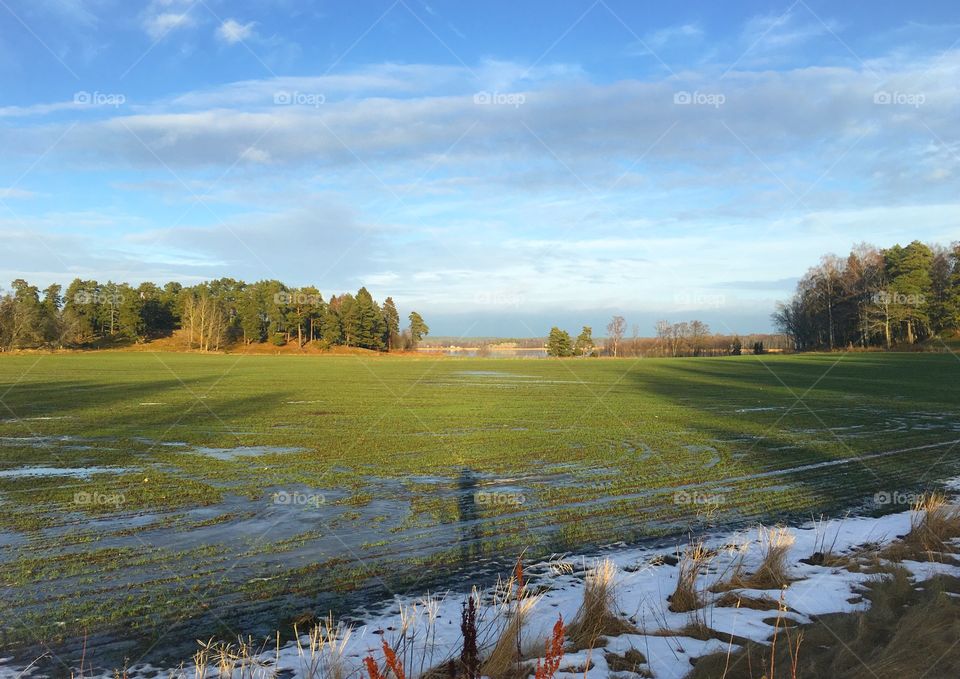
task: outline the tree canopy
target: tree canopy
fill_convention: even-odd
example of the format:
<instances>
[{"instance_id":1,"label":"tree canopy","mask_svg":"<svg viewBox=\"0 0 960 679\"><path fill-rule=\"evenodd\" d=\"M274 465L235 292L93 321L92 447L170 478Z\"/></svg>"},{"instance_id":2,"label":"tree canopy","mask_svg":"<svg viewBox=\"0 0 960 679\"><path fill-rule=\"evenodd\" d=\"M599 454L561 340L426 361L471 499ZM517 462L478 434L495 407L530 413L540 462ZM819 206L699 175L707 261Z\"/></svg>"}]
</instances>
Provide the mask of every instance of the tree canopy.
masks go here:
<instances>
[{"instance_id":1,"label":"tree canopy","mask_svg":"<svg viewBox=\"0 0 960 679\"><path fill-rule=\"evenodd\" d=\"M960 325L960 243L954 243L950 248L913 241L907 246L896 245L882 250L867 244L856 245L845 259L832 255L825 256L801 278L792 299L779 305L773 316L774 322L780 330L790 336L796 350L829 349L852 346L882 346L888 348L896 344L913 344L958 329Z\"/></svg>"},{"instance_id":2,"label":"tree canopy","mask_svg":"<svg viewBox=\"0 0 960 679\"><path fill-rule=\"evenodd\" d=\"M411 348L430 331L419 312L410 313L411 328L404 334L400 332L397 308L390 296L381 306L364 286L354 294L332 295L327 302L315 286L291 287L275 279L250 283L224 278L186 287L174 282L161 286L147 281L134 288L132 284L76 279L63 291L60 285L51 285L41 292L22 278L12 282L10 291L0 294L0 349L90 346L104 340L142 341L180 333L191 347L203 350L217 350L231 343L254 344L269 342L279 345L294 342L300 346L312 341L324 346L343 345L385 351Z\"/></svg>"}]
</instances>

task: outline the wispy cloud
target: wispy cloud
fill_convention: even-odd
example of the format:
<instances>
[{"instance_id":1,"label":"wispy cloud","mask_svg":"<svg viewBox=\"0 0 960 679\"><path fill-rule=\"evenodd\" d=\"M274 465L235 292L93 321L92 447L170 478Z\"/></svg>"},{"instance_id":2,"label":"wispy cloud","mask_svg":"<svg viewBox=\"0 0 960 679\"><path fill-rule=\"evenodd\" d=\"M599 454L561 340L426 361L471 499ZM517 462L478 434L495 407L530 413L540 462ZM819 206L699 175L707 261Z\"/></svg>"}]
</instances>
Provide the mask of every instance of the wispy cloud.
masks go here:
<instances>
[{"instance_id":1,"label":"wispy cloud","mask_svg":"<svg viewBox=\"0 0 960 679\"><path fill-rule=\"evenodd\" d=\"M841 26L834 20L821 20L811 13L796 9L781 13L772 13L755 16L746 22L741 35L741 41L752 53L756 54L796 47L815 39L824 37L841 30Z\"/></svg>"},{"instance_id":2,"label":"wispy cloud","mask_svg":"<svg viewBox=\"0 0 960 679\"><path fill-rule=\"evenodd\" d=\"M641 41L633 43L628 49L628 53L635 56L644 56L662 50L680 46L687 46L692 42L700 41L704 34L703 30L697 23L686 23L667 27L645 34Z\"/></svg>"},{"instance_id":3,"label":"wispy cloud","mask_svg":"<svg viewBox=\"0 0 960 679\"><path fill-rule=\"evenodd\" d=\"M218 40L230 45L249 40L256 36L255 30L256 22L250 22L243 24L232 18L224 20L216 30L216 36Z\"/></svg>"},{"instance_id":4,"label":"wispy cloud","mask_svg":"<svg viewBox=\"0 0 960 679\"><path fill-rule=\"evenodd\" d=\"M192 13L195 3L191 0L151 0L144 11L142 18L142 26L150 38L156 41L163 39L175 31L192 27L196 25L196 20Z\"/></svg>"},{"instance_id":5,"label":"wispy cloud","mask_svg":"<svg viewBox=\"0 0 960 679\"><path fill-rule=\"evenodd\" d=\"M8 188L0 187L0 199L26 199L35 197L37 194L32 191L14 187L12 188Z\"/></svg>"}]
</instances>

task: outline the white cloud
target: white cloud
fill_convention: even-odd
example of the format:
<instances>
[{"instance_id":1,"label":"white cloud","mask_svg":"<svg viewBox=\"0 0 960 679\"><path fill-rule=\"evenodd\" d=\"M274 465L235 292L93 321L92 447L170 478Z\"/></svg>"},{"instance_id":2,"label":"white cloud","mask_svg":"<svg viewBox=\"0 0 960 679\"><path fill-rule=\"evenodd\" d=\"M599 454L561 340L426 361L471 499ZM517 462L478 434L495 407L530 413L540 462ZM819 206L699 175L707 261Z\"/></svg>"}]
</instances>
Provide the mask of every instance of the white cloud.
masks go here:
<instances>
[{"instance_id":1,"label":"white cloud","mask_svg":"<svg viewBox=\"0 0 960 679\"><path fill-rule=\"evenodd\" d=\"M686 73L683 80L627 81L596 85L571 79L521 90L523 105L478 105L466 69L392 66L321 78L283 78L244 82L135 109L106 120L80 122L62 144L87 156L125 159L136 166L157 164L141 140L172 168L230 165L239 158L292 168L302 164L343 169L374 158L379 163L413 162L432 157L446 173L447 190L461 189L476 176L502 177L503 171L487 171L502 163L509 163L511 180L530 170L525 182L545 188L559 176L570 182L569 166L594 190L605 190L624 176L623 190L643 179L671 182L698 176L696 183L751 182L751 174L737 175L745 167L763 170L760 184L780 177L799 194L805 184L791 185L797 163L810 161L823 172L833 161L878 162L879 155L853 153L848 159L840 155L860 138L864 147L898 148L898 156L884 160L884 171L915 165L922 151L925 165L947 166L949 153L937 158L909 141L930 141L932 128L943 140L960 137L960 123L954 115L958 92L953 75L960 69L960 50L943 55L931 76L929 62L916 62L886 73L885 90L908 93L919 87L925 98L923 106L874 103L878 87L873 68L809 68L778 72L733 72L719 83L706 74ZM723 94L723 106L674 103L678 91ZM643 170L650 162L686 163L693 172L662 166L655 177ZM498 70L508 81L515 70L502 66ZM426 87L428 82L432 93L406 87ZM582 133L588 119L591 133ZM806 185L813 180L802 171Z\"/></svg>"},{"instance_id":2,"label":"white cloud","mask_svg":"<svg viewBox=\"0 0 960 679\"><path fill-rule=\"evenodd\" d=\"M14 187L10 188L6 188L0 187L0 199L6 200L7 199L26 199L35 197L37 195L35 192Z\"/></svg>"},{"instance_id":3,"label":"white cloud","mask_svg":"<svg viewBox=\"0 0 960 679\"><path fill-rule=\"evenodd\" d=\"M629 53L636 56L641 56L651 54L656 51L669 47L677 43L687 43L698 40L703 37L703 30L698 24L692 23L671 26L648 33L637 43L630 48Z\"/></svg>"},{"instance_id":4,"label":"white cloud","mask_svg":"<svg viewBox=\"0 0 960 679\"><path fill-rule=\"evenodd\" d=\"M840 31L840 26L832 20L825 21L808 11L805 18L793 10L782 13L778 13L756 16L747 21L741 36L750 53L774 51L798 46L814 39L834 34Z\"/></svg>"},{"instance_id":5,"label":"white cloud","mask_svg":"<svg viewBox=\"0 0 960 679\"><path fill-rule=\"evenodd\" d=\"M162 39L172 32L179 29L188 28L194 25L195 21L187 11L181 12L163 12L156 14L152 14L145 18L143 26L150 37L155 40Z\"/></svg>"},{"instance_id":6,"label":"white cloud","mask_svg":"<svg viewBox=\"0 0 960 679\"><path fill-rule=\"evenodd\" d=\"M855 66L733 71L718 82L715 70L683 72L682 77L591 83L575 67L551 66L529 72L522 64L489 61L473 67L383 64L323 77L276 78L235 83L79 120L53 151L50 166L90 165L128 182L119 188L140 192L150 224L109 251L120 263L94 259L83 250L62 249L109 272L130 264L137 275L158 278L173 268L175 277L230 275L247 279L307 270L327 289L354 289L365 282L427 311L511 302L522 289L525 309L563 305L615 307L628 295L631 305L671 305L678 280L700 290L741 280L747 263L755 280L789 284L785 276L798 275L822 254L865 239L885 246L903 237L903 224L911 224L911 238L947 241L960 211L949 191L960 169L954 140L960 138L960 50L927 59L893 57ZM30 158L49 148L67 126L18 109L7 114L12 124L0 127L0 146ZM497 84L525 96L521 106L476 103L474 94ZM678 91L724 94L722 107L674 103ZM924 94L923 106L875 102L877 90ZM193 207L182 224L161 223L153 206ZM23 239L18 251L33 247L31 263L50 269L49 253Z\"/></svg>"},{"instance_id":7,"label":"white cloud","mask_svg":"<svg viewBox=\"0 0 960 679\"><path fill-rule=\"evenodd\" d=\"M254 28L257 22L251 22L242 24L232 18L223 21L216 31L216 37L221 41L230 45L245 41L255 37L255 33Z\"/></svg>"}]
</instances>

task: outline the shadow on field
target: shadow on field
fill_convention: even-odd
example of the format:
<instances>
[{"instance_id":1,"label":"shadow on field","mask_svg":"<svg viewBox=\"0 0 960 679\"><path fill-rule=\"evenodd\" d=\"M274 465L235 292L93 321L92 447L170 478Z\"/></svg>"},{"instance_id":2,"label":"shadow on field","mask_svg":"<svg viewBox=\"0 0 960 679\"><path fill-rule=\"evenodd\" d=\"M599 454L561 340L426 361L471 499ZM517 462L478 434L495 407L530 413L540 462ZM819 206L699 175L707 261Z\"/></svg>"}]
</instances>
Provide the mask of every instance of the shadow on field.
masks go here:
<instances>
[{"instance_id":1,"label":"shadow on field","mask_svg":"<svg viewBox=\"0 0 960 679\"><path fill-rule=\"evenodd\" d=\"M629 387L651 393L668 405L660 415L662 424L678 432L689 431L711 438L724 463L701 474L706 489L722 485L739 498L741 493L763 494L768 487L783 495L781 501L759 500L753 504L765 520L790 519L797 515L790 496L802 497L807 516L858 505L881 511L903 511L903 506L870 507L875 495L920 490L958 472L957 456L947 454L960 432L947 424L932 425L924 417L954 411L957 395L956 381L943 378L958 369L952 356L905 354L835 354L792 357L691 358L662 361L656 370L631 371L624 381Z\"/></svg>"}]
</instances>

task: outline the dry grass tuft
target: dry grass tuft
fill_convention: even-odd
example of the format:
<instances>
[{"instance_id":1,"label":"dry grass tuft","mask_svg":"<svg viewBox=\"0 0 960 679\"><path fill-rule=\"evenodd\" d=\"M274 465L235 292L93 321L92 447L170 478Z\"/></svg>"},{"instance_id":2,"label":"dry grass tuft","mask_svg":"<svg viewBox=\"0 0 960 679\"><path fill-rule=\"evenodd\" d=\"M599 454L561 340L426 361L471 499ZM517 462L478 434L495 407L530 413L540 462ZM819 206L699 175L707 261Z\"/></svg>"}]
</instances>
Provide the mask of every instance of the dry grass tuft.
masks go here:
<instances>
[{"instance_id":1,"label":"dry grass tuft","mask_svg":"<svg viewBox=\"0 0 960 679\"><path fill-rule=\"evenodd\" d=\"M777 526L770 528L760 527L761 563L755 573L748 575L743 574L742 562L738 563L729 579L715 584L710 591L722 592L734 589L781 589L791 583L787 560L790 549L795 541L795 536L785 526Z\"/></svg>"},{"instance_id":2,"label":"dry grass tuft","mask_svg":"<svg viewBox=\"0 0 960 679\"><path fill-rule=\"evenodd\" d=\"M760 679L784 679L796 677L829 677L833 679L859 679L863 677L960 677L960 646L956 642L960 635L960 600L955 596L960 590L960 579L940 576L916 586L905 569L900 568L891 576L885 576L872 583L866 596L871 600L871 607L862 613L825 615L820 621L799 631L781 627L780 632L788 642L776 645L753 643L746 644L743 651L732 654L721 653L699 659L691 675L691 679Z\"/></svg>"},{"instance_id":3,"label":"dry grass tuft","mask_svg":"<svg viewBox=\"0 0 960 679\"><path fill-rule=\"evenodd\" d=\"M493 648L481 665L481 674L492 679L511 679L528 676L530 668L524 665L518 642L527 619L540 597L534 596L515 600L514 604L505 612L508 617Z\"/></svg>"},{"instance_id":4,"label":"dry grass tuft","mask_svg":"<svg viewBox=\"0 0 960 679\"><path fill-rule=\"evenodd\" d=\"M707 564L709 554L701 541L690 545L685 552L678 566L679 570L676 589L668 599L670 603L669 609L674 612L688 612L698 609L704 605L701 594L697 589L697 579Z\"/></svg>"},{"instance_id":5,"label":"dry grass tuft","mask_svg":"<svg viewBox=\"0 0 960 679\"><path fill-rule=\"evenodd\" d=\"M598 639L602 636L614 636L637 632L635 627L614 613L616 604L615 589L616 566L608 559L603 559L586 576L583 600L581 607L568 629L568 635L574 650L596 647Z\"/></svg>"},{"instance_id":6,"label":"dry grass tuft","mask_svg":"<svg viewBox=\"0 0 960 679\"><path fill-rule=\"evenodd\" d=\"M892 561L914 560L921 561L956 561L949 555L957 552L957 547L950 542L955 538L960 537L960 506L951 504L943 494L935 493L917 500L913 508L910 531L903 539L888 546L882 553L883 557Z\"/></svg>"},{"instance_id":7,"label":"dry grass tuft","mask_svg":"<svg viewBox=\"0 0 960 679\"><path fill-rule=\"evenodd\" d=\"M761 528L761 547L763 555L761 564L757 571L749 579L750 587L756 589L771 589L780 588L789 584L787 559L790 549L795 541L795 537L785 526L777 526L772 528Z\"/></svg>"},{"instance_id":8,"label":"dry grass tuft","mask_svg":"<svg viewBox=\"0 0 960 679\"><path fill-rule=\"evenodd\" d=\"M343 657L352 633L352 628L334 623L332 615L328 616L309 628L305 643L301 638L298 628L294 626L298 654L300 675L312 679L343 679L345 675Z\"/></svg>"}]
</instances>

